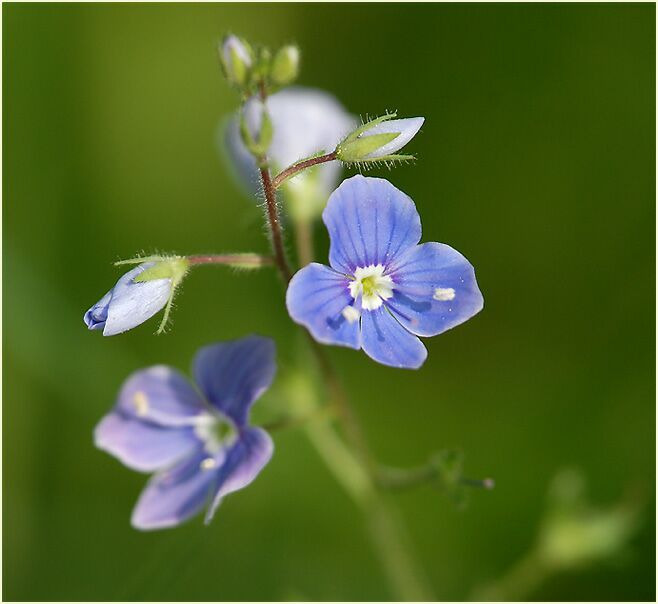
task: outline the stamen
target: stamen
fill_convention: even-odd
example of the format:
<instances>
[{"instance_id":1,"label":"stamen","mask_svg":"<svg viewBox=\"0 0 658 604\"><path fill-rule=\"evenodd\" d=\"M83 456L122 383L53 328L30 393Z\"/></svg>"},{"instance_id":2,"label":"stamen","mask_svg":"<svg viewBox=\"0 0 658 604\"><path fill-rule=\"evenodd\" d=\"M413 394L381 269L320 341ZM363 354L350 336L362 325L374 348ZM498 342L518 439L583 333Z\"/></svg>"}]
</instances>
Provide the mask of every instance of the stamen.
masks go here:
<instances>
[{"instance_id":1,"label":"stamen","mask_svg":"<svg viewBox=\"0 0 658 604\"><path fill-rule=\"evenodd\" d=\"M381 264L372 265L365 267L357 267L354 273L354 278L349 284L350 295L355 299L361 298L361 306L363 310L374 310L380 307L383 303L383 301L392 297L394 284L390 276L384 275L385 267Z\"/></svg>"}]
</instances>

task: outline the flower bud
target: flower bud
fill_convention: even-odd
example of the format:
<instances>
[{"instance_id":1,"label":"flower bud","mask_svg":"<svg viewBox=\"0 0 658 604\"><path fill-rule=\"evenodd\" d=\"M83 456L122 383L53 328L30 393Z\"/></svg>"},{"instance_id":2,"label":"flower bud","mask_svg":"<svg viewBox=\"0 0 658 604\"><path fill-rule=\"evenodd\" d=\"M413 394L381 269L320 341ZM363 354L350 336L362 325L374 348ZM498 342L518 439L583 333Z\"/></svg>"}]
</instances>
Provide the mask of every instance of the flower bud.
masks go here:
<instances>
[{"instance_id":1,"label":"flower bud","mask_svg":"<svg viewBox=\"0 0 658 604\"><path fill-rule=\"evenodd\" d=\"M414 159L409 155L396 155L396 152L406 145L417 133L424 122L422 117L399 119L392 119L397 115L393 113L373 120L361 126L348 135L336 148L337 159L349 163L363 163L381 161L392 161Z\"/></svg>"},{"instance_id":2,"label":"flower bud","mask_svg":"<svg viewBox=\"0 0 658 604\"><path fill-rule=\"evenodd\" d=\"M219 51L221 63L224 71L225 76L229 82L241 88L245 86L249 78L249 73L253 62L251 49L247 43L236 36L231 34L225 37L222 42Z\"/></svg>"},{"instance_id":3,"label":"flower bud","mask_svg":"<svg viewBox=\"0 0 658 604\"><path fill-rule=\"evenodd\" d=\"M299 69L299 59L300 55L298 47L292 45L288 45L279 49L273 59L270 75L273 83L278 86L284 86L294 82L298 75Z\"/></svg>"},{"instance_id":4,"label":"flower bud","mask_svg":"<svg viewBox=\"0 0 658 604\"><path fill-rule=\"evenodd\" d=\"M105 296L85 313L84 320L90 330L103 330L103 336L115 335L133 328L149 319L166 306L171 304L175 288L179 285L188 269L189 263L185 258L174 257L158 259L156 261L143 263L123 275Z\"/></svg>"},{"instance_id":5,"label":"flower bud","mask_svg":"<svg viewBox=\"0 0 658 604\"><path fill-rule=\"evenodd\" d=\"M266 154L272 141L274 132L273 125L266 106L263 102L258 99L254 98L252 103L250 103L240 117L240 132L243 144L256 159Z\"/></svg>"}]
</instances>

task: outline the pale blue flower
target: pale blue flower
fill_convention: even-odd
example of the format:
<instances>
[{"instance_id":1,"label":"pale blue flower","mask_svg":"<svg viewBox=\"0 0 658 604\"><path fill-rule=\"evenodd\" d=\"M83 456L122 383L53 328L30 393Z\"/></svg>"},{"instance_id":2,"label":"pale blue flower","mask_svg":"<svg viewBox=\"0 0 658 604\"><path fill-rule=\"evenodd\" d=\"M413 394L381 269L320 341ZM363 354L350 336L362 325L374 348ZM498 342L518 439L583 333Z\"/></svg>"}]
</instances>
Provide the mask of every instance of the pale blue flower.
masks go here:
<instances>
[{"instance_id":1,"label":"pale blue flower","mask_svg":"<svg viewBox=\"0 0 658 604\"><path fill-rule=\"evenodd\" d=\"M276 372L274 341L258 336L249 336L238 340L207 346L198 352L192 365L197 391L180 372L166 366L156 366L136 372L123 384L115 407L97 426L94 434L96 446L110 453L131 469L144 472L155 472L142 493L133 511L131 522L135 528L146 530L173 527L197 514L207 505L206 523L210 521L223 497L250 484L272 457L273 442L264 430L249 425L250 407L270 385Z\"/></svg>"}]
</instances>

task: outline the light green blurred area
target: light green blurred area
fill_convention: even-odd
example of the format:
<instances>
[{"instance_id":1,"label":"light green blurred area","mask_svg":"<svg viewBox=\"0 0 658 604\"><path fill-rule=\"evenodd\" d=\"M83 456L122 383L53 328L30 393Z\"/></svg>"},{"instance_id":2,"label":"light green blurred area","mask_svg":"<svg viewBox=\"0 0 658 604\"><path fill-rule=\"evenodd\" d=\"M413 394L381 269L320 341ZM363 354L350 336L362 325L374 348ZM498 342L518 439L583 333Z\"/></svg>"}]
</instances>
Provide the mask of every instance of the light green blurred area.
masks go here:
<instances>
[{"instance_id":1,"label":"light green blurred area","mask_svg":"<svg viewBox=\"0 0 658 604\"><path fill-rule=\"evenodd\" d=\"M544 513L549 482L563 465L578 466L587 478L592 501L610 506L632 491L645 502L639 530L625 550L599 564L559 573L527 597L534 599L647 600L655 599L655 6L648 4L562 5L422 5L4 4L3 8L4 386L3 409L3 595L5 600L377 600L391 598L352 502L339 489L299 431L278 433L274 460L250 488L227 499L209 529L198 520L176 530L141 535L129 527L129 514L145 479L92 447L92 427L111 406L121 381L134 369L162 361L185 369L198 346L255 332L277 339L281 375L290 369L299 338L286 315L276 275L268 272L235 275L220 268L200 268L185 282L169 335L155 337L156 321L116 338L85 331L81 316L120 276L112 261L145 252L267 251L258 208L241 194L216 148L218 123L238 102L220 76L214 45L226 29L274 46L295 40L304 52L300 83L332 90L353 113L373 115L396 108L403 116L424 115L427 123L409 148L419 156L416 165L371 173L387 177L415 199L423 220L424 238L452 244L474 263L486 302L484 311L465 325L427 342L430 358L418 373L380 367L353 350L330 349L377 456L386 464L414 466L444 446L463 449L469 475L496 477L495 491L471 493L470 504L462 511L428 487L395 495L439 599L462 599L507 571L535 542ZM324 260L327 244L325 230L318 227L318 257ZM264 411L277 402L272 394L259 403Z\"/></svg>"}]
</instances>

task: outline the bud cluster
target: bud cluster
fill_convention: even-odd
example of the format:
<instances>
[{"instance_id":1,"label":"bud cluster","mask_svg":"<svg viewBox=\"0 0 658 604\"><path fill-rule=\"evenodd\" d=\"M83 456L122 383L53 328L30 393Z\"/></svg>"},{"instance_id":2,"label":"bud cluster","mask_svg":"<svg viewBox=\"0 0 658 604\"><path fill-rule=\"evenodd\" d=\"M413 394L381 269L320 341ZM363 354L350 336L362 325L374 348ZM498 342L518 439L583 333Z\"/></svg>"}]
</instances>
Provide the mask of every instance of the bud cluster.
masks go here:
<instances>
[{"instance_id":1,"label":"bud cluster","mask_svg":"<svg viewBox=\"0 0 658 604\"><path fill-rule=\"evenodd\" d=\"M230 33L224 37L219 47L219 55L224 74L228 82L242 92L246 96L250 96L259 86L265 86L268 90L288 85L296 80L299 70L299 49L294 45L287 45L280 48L274 53L267 48L261 46L254 49L247 41Z\"/></svg>"}]
</instances>

